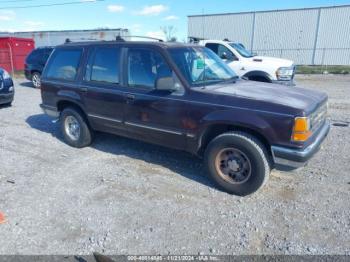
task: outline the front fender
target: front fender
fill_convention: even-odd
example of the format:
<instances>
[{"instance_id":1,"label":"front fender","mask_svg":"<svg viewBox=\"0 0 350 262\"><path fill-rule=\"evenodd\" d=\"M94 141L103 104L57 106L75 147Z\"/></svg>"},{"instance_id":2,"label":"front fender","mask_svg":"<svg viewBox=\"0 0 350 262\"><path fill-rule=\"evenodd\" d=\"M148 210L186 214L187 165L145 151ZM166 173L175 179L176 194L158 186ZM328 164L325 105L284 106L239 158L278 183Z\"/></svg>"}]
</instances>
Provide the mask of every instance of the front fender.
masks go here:
<instances>
[{"instance_id":1,"label":"front fender","mask_svg":"<svg viewBox=\"0 0 350 262\"><path fill-rule=\"evenodd\" d=\"M286 120L282 121L282 116L275 115L271 113L251 110L245 109L237 109L233 110L225 110L213 112L205 116L202 120L200 135L201 140L207 129L212 126L219 125L226 125L239 128L240 129L247 129L256 133L265 138L269 144L273 144L279 139L277 134L278 126L285 123Z\"/></svg>"}]
</instances>

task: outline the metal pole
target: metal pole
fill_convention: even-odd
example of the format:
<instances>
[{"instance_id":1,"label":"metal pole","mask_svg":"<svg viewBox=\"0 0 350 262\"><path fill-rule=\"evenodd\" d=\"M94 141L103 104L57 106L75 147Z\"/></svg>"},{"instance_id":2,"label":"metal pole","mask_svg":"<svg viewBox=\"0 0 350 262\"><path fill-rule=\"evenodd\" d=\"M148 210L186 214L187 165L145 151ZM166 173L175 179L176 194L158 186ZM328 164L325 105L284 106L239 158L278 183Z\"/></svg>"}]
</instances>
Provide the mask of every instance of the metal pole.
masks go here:
<instances>
[{"instance_id":1,"label":"metal pole","mask_svg":"<svg viewBox=\"0 0 350 262\"><path fill-rule=\"evenodd\" d=\"M254 43L255 29L256 11L255 13L254 11L253 16L252 29L251 44L251 52L253 52Z\"/></svg>"},{"instance_id":2,"label":"metal pole","mask_svg":"<svg viewBox=\"0 0 350 262\"><path fill-rule=\"evenodd\" d=\"M324 65L325 53L326 48L323 48L322 57L322 67Z\"/></svg>"},{"instance_id":3,"label":"metal pole","mask_svg":"<svg viewBox=\"0 0 350 262\"><path fill-rule=\"evenodd\" d=\"M12 77L14 77L14 69L13 56L12 49L10 43L7 43L9 48L10 60L11 65Z\"/></svg>"},{"instance_id":4,"label":"metal pole","mask_svg":"<svg viewBox=\"0 0 350 262\"><path fill-rule=\"evenodd\" d=\"M318 15L316 27L315 38L313 51L312 60L312 65L315 65L315 59L317 46L318 40L319 31L320 23L321 12L321 8L319 8L318 11Z\"/></svg>"}]
</instances>

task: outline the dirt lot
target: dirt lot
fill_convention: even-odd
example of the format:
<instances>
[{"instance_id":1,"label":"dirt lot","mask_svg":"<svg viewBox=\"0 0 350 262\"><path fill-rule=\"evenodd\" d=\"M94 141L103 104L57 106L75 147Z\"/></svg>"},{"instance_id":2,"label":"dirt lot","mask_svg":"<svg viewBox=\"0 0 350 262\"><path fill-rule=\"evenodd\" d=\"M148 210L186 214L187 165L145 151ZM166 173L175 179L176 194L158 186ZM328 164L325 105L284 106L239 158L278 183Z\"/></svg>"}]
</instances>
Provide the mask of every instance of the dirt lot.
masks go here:
<instances>
[{"instance_id":1,"label":"dirt lot","mask_svg":"<svg viewBox=\"0 0 350 262\"><path fill-rule=\"evenodd\" d=\"M100 133L91 147L80 150L69 147L62 140L57 124L53 124L39 109L40 91L32 88L23 80L16 80L16 99L12 108L0 108L0 210L7 216L8 222L0 226L0 254L88 254L93 251L115 254L303 254L350 254L350 127L334 127L322 150L305 168L289 173L274 171L268 184L261 192L246 198L240 198L218 191L205 176L199 160L187 154L136 141ZM298 76L298 84L325 91L330 95L330 113L332 120L350 122L350 76Z\"/></svg>"}]
</instances>

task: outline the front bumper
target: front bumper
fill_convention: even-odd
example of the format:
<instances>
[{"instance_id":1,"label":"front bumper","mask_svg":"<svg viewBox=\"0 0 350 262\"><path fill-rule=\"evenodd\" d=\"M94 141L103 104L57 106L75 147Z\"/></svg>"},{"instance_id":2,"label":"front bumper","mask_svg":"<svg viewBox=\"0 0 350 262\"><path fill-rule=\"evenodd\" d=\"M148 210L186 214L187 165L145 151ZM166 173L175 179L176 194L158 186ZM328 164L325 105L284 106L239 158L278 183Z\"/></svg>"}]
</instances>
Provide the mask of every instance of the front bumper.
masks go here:
<instances>
[{"instance_id":1,"label":"front bumper","mask_svg":"<svg viewBox=\"0 0 350 262\"><path fill-rule=\"evenodd\" d=\"M283 85L288 86L296 86L294 79L289 80L285 81L287 80L272 80L272 83Z\"/></svg>"},{"instance_id":2,"label":"front bumper","mask_svg":"<svg viewBox=\"0 0 350 262\"><path fill-rule=\"evenodd\" d=\"M327 120L324 124L314 140L310 145L303 149L293 149L284 147L274 146L271 147L274 163L278 166L286 167L291 168L296 168L304 166L308 160L312 158L319 150L324 140L327 136L330 130L330 122Z\"/></svg>"},{"instance_id":3,"label":"front bumper","mask_svg":"<svg viewBox=\"0 0 350 262\"><path fill-rule=\"evenodd\" d=\"M14 98L14 92L10 92L12 93L4 93L6 94L0 93L0 104L7 104L12 102Z\"/></svg>"}]
</instances>

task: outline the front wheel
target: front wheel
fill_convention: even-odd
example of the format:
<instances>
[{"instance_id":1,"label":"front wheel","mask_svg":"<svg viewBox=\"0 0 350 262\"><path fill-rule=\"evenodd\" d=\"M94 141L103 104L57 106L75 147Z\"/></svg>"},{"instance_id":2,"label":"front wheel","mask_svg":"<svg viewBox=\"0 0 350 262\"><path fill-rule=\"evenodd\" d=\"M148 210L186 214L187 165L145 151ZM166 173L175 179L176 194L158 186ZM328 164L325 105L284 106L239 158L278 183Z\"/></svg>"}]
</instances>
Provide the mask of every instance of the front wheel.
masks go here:
<instances>
[{"instance_id":1,"label":"front wheel","mask_svg":"<svg viewBox=\"0 0 350 262\"><path fill-rule=\"evenodd\" d=\"M205 162L210 176L220 188L227 192L235 195L244 196L251 194L263 187L268 180L270 172L269 156L261 142L251 135L241 132L229 132L218 136L211 141L208 146L205 153Z\"/></svg>"},{"instance_id":2,"label":"front wheel","mask_svg":"<svg viewBox=\"0 0 350 262\"><path fill-rule=\"evenodd\" d=\"M90 145L93 139L93 131L89 127L82 113L78 110L72 107L68 107L63 110L60 117L61 131L64 137L65 142L71 146L78 148L82 148Z\"/></svg>"}]
</instances>

